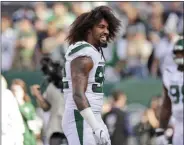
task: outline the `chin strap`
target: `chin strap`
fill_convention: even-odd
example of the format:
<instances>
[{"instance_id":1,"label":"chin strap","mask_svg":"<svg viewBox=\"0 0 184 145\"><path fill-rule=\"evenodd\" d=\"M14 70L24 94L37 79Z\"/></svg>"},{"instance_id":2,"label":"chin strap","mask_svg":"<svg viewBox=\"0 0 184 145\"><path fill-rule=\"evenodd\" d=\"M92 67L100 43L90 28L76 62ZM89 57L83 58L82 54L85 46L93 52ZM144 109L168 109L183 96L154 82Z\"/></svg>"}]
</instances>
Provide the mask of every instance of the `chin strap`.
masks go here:
<instances>
[{"instance_id":1,"label":"chin strap","mask_svg":"<svg viewBox=\"0 0 184 145\"><path fill-rule=\"evenodd\" d=\"M99 47L101 52L102 56L104 59L106 61L102 48L103 47Z\"/></svg>"}]
</instances>

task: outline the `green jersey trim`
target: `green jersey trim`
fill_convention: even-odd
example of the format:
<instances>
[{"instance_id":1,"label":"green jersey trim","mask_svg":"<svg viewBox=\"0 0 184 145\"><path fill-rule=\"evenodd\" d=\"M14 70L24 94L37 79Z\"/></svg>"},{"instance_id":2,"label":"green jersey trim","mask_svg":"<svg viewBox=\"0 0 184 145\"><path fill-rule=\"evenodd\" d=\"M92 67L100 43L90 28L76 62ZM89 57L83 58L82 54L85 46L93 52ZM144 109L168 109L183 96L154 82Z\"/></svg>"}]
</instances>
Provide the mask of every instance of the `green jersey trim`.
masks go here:
<instances>
[{"instance_id":1,"label":"green jersey trim","mask_svg":"<svg viewBox=\"0 0 184 145\"><path fill-rule=\"evenodd\" d=\"M63 89L68 89L69 87L68 81L64 81L66 82L63 82Z\"/></svg>"},{"instance_id":2,"label":"green jersey trim","mask_svg":"<svg viewBox=\"0 0 184 145\"><path fill-rule=\"evenodd\" d=\"M87 44L83 44L79 46L78 46L71 50L71 52L67 55L69 56L73 54L86 47L91 47L91 45Z\"/></svg>"},{"instance_id":3,"label":"green jersey trim","mask_svg":"<svg viewBox=\"0 0 184 145\"><path fill-rule=\"evenodd\" d=\"M79 140L81 145L83 145L83 120L84 120L82 116L81 115L78 110L74 110L75 121L78 134Z\"/></svg>"}]
</instances>

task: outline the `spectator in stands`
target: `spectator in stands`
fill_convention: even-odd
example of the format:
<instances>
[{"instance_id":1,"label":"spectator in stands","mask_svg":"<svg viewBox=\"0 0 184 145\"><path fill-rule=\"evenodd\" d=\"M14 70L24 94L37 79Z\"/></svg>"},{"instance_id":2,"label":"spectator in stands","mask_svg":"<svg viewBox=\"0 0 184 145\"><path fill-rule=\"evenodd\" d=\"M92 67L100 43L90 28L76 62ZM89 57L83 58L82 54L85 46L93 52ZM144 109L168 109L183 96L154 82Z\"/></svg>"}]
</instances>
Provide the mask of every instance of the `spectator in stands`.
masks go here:
<instances>
[{"instance_id":1,"label":"spectator in stands","mask_svg":"<svg viewBox=\"0 0 184 145\"><path fill-rule=\"evenodd\" d=\"M47 54L53 51L53 49L55 49L57 45L56 39L55 38L57 34L59 29L56 27L55 23L53 18L51 18L47 21L49 21L48 23L47 32L47 36L44 40L43 38L42 45L42 49L41 47L42 51L41 49L43 55L46 54Z\"/></svg>"},{"instance_id":2,"label":"spectator in stands","mask_svg":"<svg viewBox=\"0 0 184 145\"><path fill-rule=\"evenodd\" d=\"M92 9L92 5L88 2L72 2L71 4L71 8L73 13L75 17L77 17L83 13L90 11Z\"/></svg>"},{"instance_id":3,"label":"spectator in stands","mask_svg":"<svg viewBox=\"0 0 184 145\"><path fill-rule=\"evenodd\" d=\"M126 53L127 53L126 59L127 63L127 68L128 72L129 72L134 76L138 77L139 78L144 78L148 77L148 71L147 64L150 54L151 56L152 49L153 49L151 44L146 38L146 30L143 24L140 23L135 26L135 29L136 33L134 37L133 35L133 39L128 41Z\"/></svg>"},{"instance_id":4,"label":"spectator in stands","mask_svg":"<svg viewBox=\"0 0 184 145\"><path fill-rule=\"evenodd\" d=\"M155 48L160 41L164 36L165 35L164 32L164 28L163 19L162 15L158 15L152 14L149 16L148 23L149 28L148 37L148 41L149 39L152 44L153 48L153 49L150 57L148 61L148 65L149 73L151 73L151 65L152 67L155 52Z\"/></svg>"},{"instance_id":5,"label":"spectator in stands","mask_svg":"<svg viewBox=\"0 0 184 145\"><path fill-rule=\"evenodd\" d=\"M40 61L42 57L43 44L43 40L48 37L47 30L47 25L44 21L40 19L36 19L34 23L34 25L37 37L37 42L35 52L35 57L34 55L35 61L34 60L35 64L36 69L40 68Z\"/></svg>"},{"instance_id":6,"label":"spectator in stands","mask_svg":"<svg viewBox=\"0 0 184 145\"><path fill-rule=\"evenodd\" d=\"M3 145L24 145L23 142L24 141L23 134L25 130L23 121L21 113L20 113L18 105L16 100L12 93L8 88L7 90L7 83L4 77L2 76L0 76L1 80L1 99L2 103L1 106L2 111L1 130L1 140Z\"/></svg>"},{"instance_id":7,"label":"spectator in stands","mask_svg":"<svg viewBox=\"0 0 184 145\"><path fill-rule=\"evenodd\" d=\"M149 31L152 35L151 31L152 32L156 33L161 39L164 35L164 26L163 19L162 15L154 15L153 12L150 16L149 14L148 24L149 28ZM155 40L154 38L152 42L154 43L152 44L156 44L158 43L158 39L157 41L154 41ZM150 36L150 34L147 35L152 38L151 36L153 35Z\"/></svg>"},{"instance_id":8,"label":"spectator in stands","mask_svg":"<svg viewBox=\"0 0 184 145\"><path fill-rule=\"evenodd\" d=\"M9 71L12 67L13 59L15 54L16 34L14 30L12 29L11 24L12 26L11 19L8 15L4 14L2 14L1 29L1 41L2 45L1 43L2 53L2 71Z\"/></svg>"},{"instance_id":9,"label":"spectator in stands","mask_svg":"<svg viewBox=\"0 0 184 145\"><path fill-rule=\"evenodd\" d=\"M64 57L67 46L67 43L65 42L66 34L66 30L62 29L57 29L54 25L50 24L48 24L53 26L51 27L50 25L48 30L49 38L48 36L45 40L44 38L43 44L42 53L43 58L45 55L49 55L51 56L53 61L59 61L60 64L64 65L64 61L65 59Z\"/></svg>"},{"instance_id":10,"label":"spectator in stands","mask_svg":"<svg viewBox=\"0 0 184 145\"><path fill-rule=\"evenodd\" d=\"M165 35L164 32L164 8L162 4L163 3L157 2L150 2L149 7L150 5L150 10L151 10L148 16L148 41L149 39L153 46L153 48L152 53L148 61L148 65L149 73L151 73L151 67L153 63L155 52L155 48L156 46L164 36ZM158 74L161 72L157 72Z\"/></svg>"},{"instance_id":11,"label":"spectator in stands","mask_svg":"<svg viewBox=\"0 0 184 145\"><path fill-rule=\"evenodd\" d=\"M161 16L162 15L164 11L163 4L160 2L152 2L150 3L151 7L151 11L152 15L157 16Z\"/></svg>"},{"instance_id":12,"label":"spectator in stands","mask_svg":"<svg viewBox=\"0 0 184 145\"><path fill-rule=\"evenodd\" d=\"M21 7L12 14L12 18L14 22L15 26L14 24L15 27L15 29L20 20L25 19L23 18L28 19L31 21L33 21L35 19L35 15L34 11L30 9L28 5L25 7Z\"/></svg>"},{"instance_id":13,"label":"spectator in stands","mask_svg":"<svg viewBox=\"0 0 184 145\"><path fill-rule=\"evenodd\" d=\"M36 20L34 21L34 25L37 35L37 43L35 53L35 58L36 68L40 68L40 64L39 63L42 57L43 44L43 40L48 37L47 29L48 27L48 21L53 14L53 10L47 7L46 3L44 2L35 2L34 4L34 8L36 16Z\"/></svg>"},{"instance_id":14,"label":"spectator in stands","mask_svg":"<svg viewBox=\"0 0 184 145\"><path fill-rule=\"evenodd\" d=\"M48 19L53 15L53 13L52 9L49 9L46 4L45 2L35 2L34 5L35 14L37 18L38 19L42 21L46 24Z\"/></svg>"},{"instance_id":15,"label":"spectator in stands","mask_svg":"<svg viewBox=\"0 0 184 145\"><path fill-rule=\"evenodd\" d=\"M71 3L71 9L73 13L75 16L76 17L77 17L84 12L79 8L80 4L76 2L72 2L74 3Z\"/></svg>"},{"instance_id":16,"label":"spectator in stands","mask_svg":"<svg viewBox=\"0 0 184 145\"><path fill-rule=\"evenodd\" d=\"M172 57L172 52L174 45L176 41L179 37L177 33L177 29L178 17L176 14L172 13L173 14L170 14L166 21L164 28L165 37L163 37L155 47L154 54L154 56L153 63L151 67L151 72L152 76L158 76L158 72L159 70L162 76L163 70L167 67L174 67L175 65L175 64Z\"/></svg>"},{"instance_id":17,"label":"spectator in stands","mask_svg":"<svg viewBox=\"0 0 184 145\"><path fill-rule=\"evenodd\" d=\"M144 78L148 77L148 72L147 63L153 49L151 44L146 38L146 32L145 28L143 24L139 23L139 24L128 27L127 32L126 38L122 39L119 40L117 44L117 50L120 60L124 61L126 68L125 67L123 71L126 71L126 73L138 78Z\"/></svg>"},{"instance_id":18,"label":"spectator in stands","mask_svg":"<svg viewBox=\"0 0 184 145\"><path fill-rule=\"evenodd\" d=\"M63 4L65 3L59 2L55 2L53 6L53 8L54 14L53 14L55 26L58 28L64 29L69 27L71 25L75 18L73 14L67 10L69 9Z\"/></svg>"},{"instance_id":19,"label":"spectator in stands","mask_svg":"<svg viewBox=\"0 0 184 145\"><path fill-rule=\"evenodd\" d=\"M33 59L37 41L37 37L31 21L29 19L25 18L24 18L19 21L18 29L17 44L16 55L14 60L14 64L15 63L13 67L16 69L25 70L35 70L34 59Z\"/></svg>"},{"instance_id":20,"label":"spectator in stands","mask_svg":"<svg viewBox=\"0 0 184 145\"><path fill-rule=\"evenodd\" d=\"M35 109L31 102L30 98L27 93L26 85L24 81L20 79L15 79L12 81L11 88L11 89L19 105L19 108L23 118L24 122L25 131L24 134L24 145L37 145L39 141L40 142L41 142L40 137L41 130L42 126L42 120L37 117Z\"/></svg>"},{"instance_id":21,"label":"spectator in stands","mask_svg":"<svg viewBox=\"0 0 184 145\"><path fill-rule=\"evenodd\" d=\"M128 137L129 133L128 126L128 120L126 112L122 110L125 108L127 98L123 91L114 91L112 95L113 99L112 106L111 110L105 114L104 113L103 119L108 128L111 140L111 144L114 145L127 145Z\"/></svg>"},{"instance_id":22,"label":"spectator in stands","mask_svg":"<svg viewBox=\"0 0 184 145\"><path fill-rule=\"evenodd\" d=\"M182 16L183 10L183 5L184 3L181 1L172 1L174 2L170 2L168 5L168 8L165 12L168 14L175 13L178 17Z\"/></svg>"},{"instance_id":23,"label":"spectator in stands","mask_svg":"<svg viewBox=\"0 0 184 145\"><path fill-rule=\"evenodd\" d=\"M41 52L42 48L42 44L43 40L47 37L47 30L48 24L46 23L42 20L38 18L38 19L35 20L34 26L37 33L37 39L38 39L37 43L37 47Z\"/></svg>"},{"instance_id":24,"label":"spectator in stands","mask_svg":"<svg viewBox=\"0 0 184 145\"><path fill-rule=\"evenodd\" d=\"M59 29L55 37L56 42L56 46L51 52L51 57L53 61L59 61L59 62L63 67L65 60L65 56L64 58L67 46L67 43L65 42L66 36L66 32L67 34L66 30L62 29Z\"/></svg>"}]
</instances>

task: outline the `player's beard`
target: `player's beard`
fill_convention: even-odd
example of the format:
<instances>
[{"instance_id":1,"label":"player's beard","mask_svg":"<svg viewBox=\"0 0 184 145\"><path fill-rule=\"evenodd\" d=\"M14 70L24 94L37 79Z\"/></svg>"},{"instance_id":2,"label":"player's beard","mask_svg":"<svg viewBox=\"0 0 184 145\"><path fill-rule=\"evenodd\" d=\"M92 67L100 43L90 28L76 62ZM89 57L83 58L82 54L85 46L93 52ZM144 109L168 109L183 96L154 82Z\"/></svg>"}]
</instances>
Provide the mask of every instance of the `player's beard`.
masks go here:
<instances>
[{"instance_id":1,"label":"player's beard","mask_svg":"<svg viewBox=\"0 0 184 145\"><path fill-rule=\"evenodd\" d=\"M97 48L101 47L102 48L106 48L108 46L107 42L103 42L99 40L98 41L95 46Z\"/></svg>"},{"instance_id":2,"label":"player's beard","mask_svg":"<svg viewBox=\"0 0 184 145\"><path fill-rule=\"evenodd\" d=\"M99 39L99 41L100 47L104 47L103 48L107 47L107 42L108 36L106 36L103 34L102 34Z\"/></svg>"},{"instance_id":3,"label":"player's beard","mask_svg":"<svg viewBox=\"0 0 184 145\"><path fill-rule=\"evenodd\" d=\"M107 40L104 40L100 38L98 42L99 43L99 47L106 48L108 44L107 45ZM106 39L107 39L107 38L106 37Z\"/></svg>"},{"instance_id":4,"label":"player's beard","mask_svg":"<svg viewBox=\"0 0 184 145\"><path fill-rule=\"evenodd\" d=\"M101 42L100 40L100 47L106 48L108 46L107 42Z\"/></svg>"}]
</instances>

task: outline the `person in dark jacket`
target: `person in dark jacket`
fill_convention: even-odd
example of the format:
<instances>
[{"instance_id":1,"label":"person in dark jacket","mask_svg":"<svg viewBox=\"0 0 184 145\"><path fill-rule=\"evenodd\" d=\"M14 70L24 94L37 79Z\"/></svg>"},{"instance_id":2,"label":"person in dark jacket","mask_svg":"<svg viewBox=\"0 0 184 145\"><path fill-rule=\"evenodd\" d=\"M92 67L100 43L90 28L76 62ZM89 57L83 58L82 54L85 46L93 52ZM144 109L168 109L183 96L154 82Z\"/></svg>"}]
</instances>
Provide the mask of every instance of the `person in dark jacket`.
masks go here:
<instances>
[{"instance_id":1,"label":"person in dark jacket","mask_svg":"<svg viewBox=\"0 0 184 145\"><path fill-rule=\"evenodd\" d=\"M111 144L114 145L127 145L128 133L128 129L127 113L124 111L123 110L126 104L127 97L126 96L124 92L120 91L114 91L112 95L113 99L112 106L111 110L105 114L104 113L103 119L108 128L111 140Z\"/></svg>"}]
</instances>

